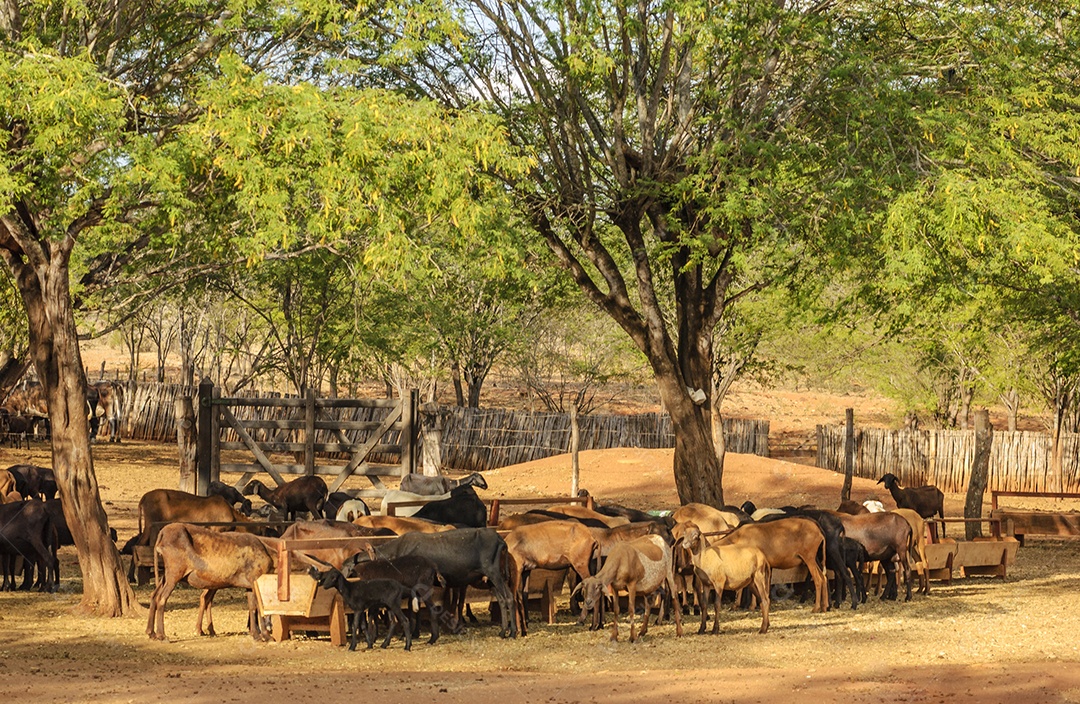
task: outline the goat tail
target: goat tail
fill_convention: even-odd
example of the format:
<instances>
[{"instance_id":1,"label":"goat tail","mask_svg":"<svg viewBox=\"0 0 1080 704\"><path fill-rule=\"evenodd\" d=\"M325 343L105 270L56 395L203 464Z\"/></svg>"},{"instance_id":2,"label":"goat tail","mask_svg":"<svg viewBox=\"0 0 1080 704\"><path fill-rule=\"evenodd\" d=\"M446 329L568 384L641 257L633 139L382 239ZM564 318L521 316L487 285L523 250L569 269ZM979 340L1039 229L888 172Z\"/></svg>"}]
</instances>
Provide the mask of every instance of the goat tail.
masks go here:
<instances>
[{"instance_id":1,"label":"goat tail","mask_svg":"<svg viewBox=\"0 0 1080 704\"><path fill-rule=\"evenodd\" d=\"M435 584L440 587L445 589L447 587L447 583L444 577L436 569L434 577Z\"/></svg>"},{"instance_id":2,"label":"goat tail","mask_svg":"<svg viewBox=\"0 0 1080 704\"><path fill-rule=\"evenodd\" d=\"M410 589L411 593L411 606L414 613L419 613L420 607L420 599L418 593L417 587L413 587Z\"/></svg>"}]
</instances>

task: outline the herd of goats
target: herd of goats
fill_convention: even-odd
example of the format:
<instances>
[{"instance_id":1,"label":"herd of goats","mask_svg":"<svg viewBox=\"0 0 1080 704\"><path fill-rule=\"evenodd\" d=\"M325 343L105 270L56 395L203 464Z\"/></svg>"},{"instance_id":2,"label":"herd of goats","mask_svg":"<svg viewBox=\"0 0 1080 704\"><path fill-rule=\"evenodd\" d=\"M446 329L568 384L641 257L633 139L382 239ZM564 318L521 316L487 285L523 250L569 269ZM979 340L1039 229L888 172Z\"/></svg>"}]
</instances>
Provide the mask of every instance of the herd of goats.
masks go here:
<instances>
[{"instance_id":1,"label":"herd of goats","mask_svg":"<svg viewBox=\"0 0 1080 704\"><path fill-rule=\"evenodd\" d=\"M488 510L475 491L488 488L478 472L460 479L406 475L399 490L388 491L376 516L350 492L330 492L320 476L299 477L272 490L256 480L239 489L213 481L207 497L164 488L146 492L138 506L139 531L120 552L134 555L151 552L156 578L146 632L151 638L165 640L164 608L177 583L184 581L201 592L196 627L198 634L214 633L211 605L217 589L248 589L250 635L263 641L270 636L258 613L253 589L259 576L273 572L284 554L281 541L306 541L306 549L286 548L290 571L307 571L321 588L336 590L353 617L349 629L351 650L362 632L370 649L382 624L387 626L384 649L399 629L408 650L419 633L423 601L434 644L442 627L458 633L471 613L464 597L467 587L490 588L504 637L526 635L530 572L563 569L575 581L570 607L595 629L603 628L607 608L612 612L611 638L618 639L621 591L628 593L629 637L632 642L647 632L654 602L659 602L658 621L670 613L681 636L683 614L695 607L701 618L699 634L707 629L709 599L714 602L713 634L719 632L722 593L747 589L746 606L755 599L762 616L760 633L768 632L772 570L806 570L804 599L813 593L814 612L837 607L850 595L852 610L867 598L867 566L877 562L886 577L882 598L898 599L898 571L910 600L914 573L919 577L919 591L929 593L925 559L925 518L943 514L943 493L935 487L902 488L892 473L881 478L898 507L892 511L845 500L836 511L808 506L759 509L748 501L740 507L687 504L671 512L646 512L590 500L591 507L570 503L509 515L490 527ZM3 559L3 590L15 589L19 569L24 573L22 589L34 587L52 591L60 581L56 547L72 543L51 469L17 464L0 473L0 555ZM275 516L288 524L277 532L262 516ZM640 633L634 621L638 596L643 604ZM256 495L266 504L255 510L249 497Z\"/></svg>"}]
</instances>

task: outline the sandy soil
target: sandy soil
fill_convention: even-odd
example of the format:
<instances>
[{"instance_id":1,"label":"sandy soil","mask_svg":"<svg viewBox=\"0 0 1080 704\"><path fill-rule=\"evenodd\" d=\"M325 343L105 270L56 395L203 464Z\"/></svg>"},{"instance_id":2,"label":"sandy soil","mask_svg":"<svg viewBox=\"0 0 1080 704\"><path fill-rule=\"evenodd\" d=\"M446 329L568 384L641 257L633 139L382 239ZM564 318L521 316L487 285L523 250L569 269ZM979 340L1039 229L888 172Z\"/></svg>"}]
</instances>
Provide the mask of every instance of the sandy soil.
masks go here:
<instances>
[{"instance_id":1,"label":"sandy soil","mask_svg":"<svg viewBox=\"0 0 1080 704\"><path fill-rule=\"evenodd\" d=\"M932 593L904 604L872 600L854 612L846 608L816 615L796 600L775 601L770 633L757 635L758 615L725 611L720 636L696 635L696 617L689 617L686 635L678 639L671 623L655 627L637 644L609 642L608 633L583 630L563 607L554 626L535 624L528 638L504 642L488 624L405 653L399 640L388 651L354 652L331 647L325 638L301 636L280 644L254 644L246 634L244 598L239 591L219 593L215 611L219 637L201 638L193 635L197 592L183 587L173 594L165 620L170 643L149 642L142 618L106 620L77 616L79 581L72 548L62 551L63 588L58 594L0 593L0 701L30 696L46 701L119 702L177 700L197 702L340 701L375 696L381 700L482 704L505 701L573 702L702 701L779 702L791 700L944 702L965 701L1080 702L1080 642L1077 638L1080 577L1080 542L1030 541L1006 580L975 578L934 585ZM669 450L613 450L583 453L581 483L597 497L642 508L670 508L676 504ZM149 488L176 485L175 451L169 446L128 443L122 446L97 446L94 454L104 502L122 541L134 532L136 500ZM800 464L731 454L724 478L729 503L751 498L760 505L796 503L836 504L841 476ZM541 496L567 493L571 462L564 456L488 472L489 496ZM0 450L0 467L26 460L48 464L44 447L29 451ZM853 497L888 496L869 480L856 480ZM947 496L947 514L961 512L962 496ZM150 588L137 589L141 603L148 603Z\"/></svg>"}]
</instances>

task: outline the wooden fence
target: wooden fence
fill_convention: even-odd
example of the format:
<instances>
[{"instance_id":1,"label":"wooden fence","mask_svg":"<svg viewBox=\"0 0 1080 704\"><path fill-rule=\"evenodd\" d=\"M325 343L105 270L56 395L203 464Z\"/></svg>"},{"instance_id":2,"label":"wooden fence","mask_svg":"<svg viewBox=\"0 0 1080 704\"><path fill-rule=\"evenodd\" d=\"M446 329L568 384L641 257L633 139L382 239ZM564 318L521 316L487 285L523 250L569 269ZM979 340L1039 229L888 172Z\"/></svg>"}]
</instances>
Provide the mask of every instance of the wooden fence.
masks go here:
<instances>
[{"instance_id":1,"label":"wooden fence","mask_svg":"<svg viewBox=\"0 0 1080 704\"><path fill-rule=\"evenodd\" d=\"M966 491L975 445L974 431L892 430L866 428L855 430L855 476L877 480L888 471L897 476L903 486L935 485L947 492ZM1080 435L1070 434L1062 436L1063 463L1061 478L1051 471L1052 437L1046 433L994 431L987 489L1001 491L1072 492L1080 491ZM845 428L841 426L819 426L817 430L817 466L840 472L844 471Z\"/></svg>"},{"instance_id":2,"label":"wooden fence","mask_svg":"<svg viewBox=\"0 0 1080 704\"><path fill-rule=\"evenodd\" d=\"M444 418L442 432L442 464L448 468L472 471L482 471L568 452L570 428L569 414L535 413L512 410L451 408L439 409ZM184 394L195 397L197 388L173 384L123 382L125 393L121 434L126 438L172 443L176 441L174 400ZM675 446L670 419L665 413L631 415L589 415L580 417L580 450L605 449L619 447L668 448ZM728 451L768 456L769 421L725 419L724 424ZM237 417L244 421L283 420L283 409L268 407L244 407L237 410ZM379 420L386 411L379 409L335 409L335 418L359 422ZM373 462L391 464L401 462L398 456L377 453L370 456ZM222 441L237 441L234 431L223 430ZM385 441L389 444L399 442L392 432ZM318 442L329 442L320 434Z\"/></svg>"},{"instance_id":3,"label":"wooden fence","mask_svg":"<svg viewBox=\"0 0 1080 704\"><path fill-rule=\"evenodd\" d=\"M442 459L445 466L468 471L480 471L535 460L569 451L570 423L569 414L541 413L495 409L452 408L442 430ZM649 448L674 448L674 439L669 415L652 413L632 415L588 415L579 417L580 450L605 449L620 447ZM725 418L724 423L727 451L768 456L769 421Z\"/></svg>"}]
</instances>

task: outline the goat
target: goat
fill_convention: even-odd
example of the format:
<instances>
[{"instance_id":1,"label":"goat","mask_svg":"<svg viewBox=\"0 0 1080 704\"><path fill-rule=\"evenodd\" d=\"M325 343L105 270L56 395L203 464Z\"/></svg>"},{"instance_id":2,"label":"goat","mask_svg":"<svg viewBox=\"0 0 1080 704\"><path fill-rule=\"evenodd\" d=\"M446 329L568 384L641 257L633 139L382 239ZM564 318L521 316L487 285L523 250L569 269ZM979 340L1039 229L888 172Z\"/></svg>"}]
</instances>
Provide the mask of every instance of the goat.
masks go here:
<instances>
[{"instance_id":1,"label":"goat","mask_svg":"<svg viewBox=\"0 0 1080 704\"><path fill-rule=\"evenodd\" d=\"M551 520L543 523L521 526L511 531L505 538L507 550L514 564L511 581L511 590L518 599L515 617L519 632L522 636L526 635L527 615L527 595L525 591L526 580L533 569L557 570L571 567L582 580L594 573L590 565L599 548L597 541L590 529L576 522Z\"/></svg>"},{"instance_id":2,"label":"goat","mask_svg":"<svg viewBox=\"0 0 1080 704\"><path fill-rule=\"evenodd\" d=\"M17 491L15 478L8 470L0 470L0 503L4 502L4 498L13 492Z\"/></svg>"},{"instance_id":3,"label":"goat","mask_svg":"<svg viewBox=\"0 0 1080 704\"><path fill-rule=\"evenodd\" d=\"M885 473L877 483L884 483L895 501L897 508L903 508L915 510L922 518L927 519L937 515L944 519L943 507L944 495L942 491L933 485L918 487L901 488L898 479L893 473ZM942 536L945 536L944 523L942 523Z\"/></svg>"},{"instance_id":4,"label":"goat","mask_svg":"<svg viewBox=\"0 0 1080 704\"><path fill-rule=\"evenodd\" d=\"M435 496L448 494L453 488L463 485L471 485L483 489L489 488L486 481L480 473L474 472L463 478L455 480L445 476L427 476L416 473L406 474L402 479L399 486L399 490L423 496Z\"/></svg>"},{"instance_id":5,"label":"goat","mask_svg":"<svg viewBox=\"0 0 1080 704\"><path fill-rule=\"evenodd\" d=\"M420 508L414 515L415 518L429 520L436 522L474 528L481 528L487 525L487 509L471 485L462 485L451 490L449 498L428 503Z\"/></svg>"},{"instance_id":6,"label":"goat","mask_svg":"<svg viewBox=\"0 0 1080 704\"><path fill-rule=\"evenodd\" d=\"M766 633L769 626L771 568L764 554L758 548L748 545L709 546L697 526L686 522L682 535L681 547L690 557L698 578L711 585L715 593L713 635L718 634L722 592L726 590L738 590L749 586L758 599L762 613L762 621L759 633ZM704 598L704 588L698 588L697 595L701 608L700 634L705 632L708 616L708 605Z\"/></svg>"},{"instance_id":7,"label":"goat","mask_svg":"<svg viewBox=\"0 0 1080 704\"><path fill-rule=\"evenodd\" d=\"M825 538L818 524L810 518L798 517L789 517L769 522L743 525L714 541L711 545L750 545L761 550L773 569L792 569L804 563L815 586L815 601L814 612L825 612L828 608L829 600L824 572L825 550Z\"/></svg>"},{"instance_id":8,"label":"goat","mask_svg":"<svg viewBox=\"0 0 1080 704\"><path fill-rule=\"evenodd\" d=\"M379 608L385 608L391 617L389 630L381 648L387 648L392 638L396 623L401 625L404 633L406 651L411 650L412 634L411 625L402 611L401 604L406 595L405 588L398 581L387 579L380 579L349 581L340 570L332 567L322 573L313 566L309 573L322 589L332 588L338 591L345 606L353 611L349 650L355 651L357 638L365 614ZM368 649L372 648L375 636L374 630L365 623L364 630ZM413 595L414 608L419 608Z\"/></svg>"},{"instance_id":9,"label":"goat","mask_svg":"<svg viewBox=\"0 0 1080 704\"><path fill-rule=\"evenodd\" d=\"M617 641L619 614L618 590L626 589L629 595L628 608L630 619L630 642L647 633L651 610L648 596L665 587L673 594L675 587L672 574L672 550L661 536L649 535L626 542L619 543L613 546L606 562L596 575L584 579L575 589L575 593L580 590L584 596L585 611L594 613L594 625L599 625L600 608L605 592L614 599L614 617L611 640ZM640 635L636 632L634 618L636 597L640 593L644 603L644 615ZM674 609L677 637L682 635L681 611Z\"/></svg>"},{"instance_id":10,"label":"goat","mask_svg":"<svg viewBox=\"0 0 1080 704\"><path fill-rule=\"evenodd\" d=\"M606 530L611 527L610 519L606 520L602 520L598 518L582 515L578 516L546 509L533 509L524 514L530 518L524 520L524 522L542 522L539 519L576 522L591 528L596 528Z\"/></svg>"},{"instance_id":11,"label":"goat","mask_svg":"<svg viewBox=\"0 0 1080 704\"><path fill-rule=\"evenodd\" d=\"M854 600L860 603L865 603L867 599L867 590L863 575L866 565L870 560L865 547L858 541L845 536L842 540L842 545L846 568L854 577L854 589L855 595ZM842 584L841 600L845 597Z\"/></svg>"},{"instance_id":12,"label":"goat","mask_svg":"<svg viewBox=\"0 0 1080 704\"><path fill-rule=\"evenodd\" d=\"M252 501L248 499L235 488L217 480L209 482L207 493L208 496L220 496L235 507L239 504L238 510L246 516L250 516L252 512Z\"/></svg>"},{"instance_id":13,"label":"goat","mask_svg":"<svg viewBox=\"0 0 1080 704\"><path fill-rule=\"evenodd\" d=\"M610 517L625 517L632 523L651 521L664 523L663 519L643 511L614 504L608 504L602 505L594 502L594 511Z\"/></svg>"},{"instance_id":14,"label":"goat","mask_svg":"<svg viewBox=\"0 0 1080 704\"><path fill-rule=\"evenodd\" d=\"M204 635L203 626L204 613L207 621L207 634L214 635L212 601L217 590L231 587L242 588L248 591L249 634L256 640L266 640L269 635L261 630L256 612L256 599L252 590L258 577L271 571L274 552L259 537L242 533L223 533L184 523L169 523L158 532L154 546L156 587L150 599L148 622L146 632L152 640L166 640L164 625L164 611L168 600L177 583L186 580L190 586L202 590L196 625L197 635ZM164 567L164 579L159 573L158 558Z\"/></svg>"},{"instance_id":15,"label":"goat","mask_svg":"<svg viewBox=\"0 0 1080 704\"><path fill-rule=\"evenodd\" d=\"M491 586L500 608L502 635L516 637L517 631L514 621L514 595L509 586L504 567L504 559L507 553L506 541L492 528L461 528L438 533L409 533L374 547L373 552L376 558L391 560L407 555L418 555L426 557L434 562L449 588L461 590L485 577Z\"/></svg>"},{"instance_id":16,"label":"goat","mask_svg":"<svg viewBox=\"0 0 1080 704\"><path fill-rule=\"evenodd\" d=\"M57 558L57 532L43 503L36 501L20 501L0 505L0 559L3 569L3 580L0 590L6 591L15 589L16 578L15 569L16 557L22 557L25 565L25 577L20 589L30 589L34 564L38 569L38 578L35 586L41 591L54 592L59 584L59 564Z\"/></svg>"},{"instance_id":17,"label":"goat","mask_svg":"<svg viewBox=\"0 0 1080 704\"><path fill-rule=\"evenodd\" d=\"M344 502L338 507L334 520L347 522L351 522L357 518L370 515L370 510L365 502L360 499L351 499Z\"/></svg>"},{"instance_id":18,"label":"goat","mask_svg":"<svg viewBox=\"0 0 1080 704\"><path fill-rule=\"evenodd\" d=\"M438 640L440 621L445 622L447 626L451 626L450 615L444 608L440 600L435 599L435 587L446 588L446 582L439 573L436 564L428 558L418 555L406 555L393 560L371 559L361 562L358 554L345 562L341 569L344 574L363 580L388 579L396 581L409 590L428 607L431 630L431 637L427 644L433 644ZM419 613L414 624L413 637L419 637ZM369 558L374 551L368 546Z\"/></svg>"},{"instance_id":19,"label":"goat","mask_svg":"<svg viewBox=\"0 0 1080 704\"><path fill-rule=\"evenodd\" d=\"M20 449L25 442L26 449L30 450L30 436L34 434L37 417L33 416L15 415L7 415L1 429L5 434L10 445L16 449Z\"/></svg>"},{"instance_id":20,"label":"goat","mask_svg":"<svg viewBox=\"0 0 1080 704\"><path fill-rule=\"evenodd\" d=\"M888 584L882 598L889 599L897 599L896 569L892 562L892 558L897 557L906 586L906 600L911 600L911 574L908 559L908 547L912 540L910 524L900 515L891 512L866 514L855 516L846 514L836 513L841 519L847 536L859 541L866 549L869 559L881 561L887 576Z\"/></svg>"},{"instance_id":21,"label":"goat","mask_svg":"<svg viewBox=\"0 0 1080 704\"><path fill-rule=\"evenodd\" d=\"M417 532L422 533L436 533L453 530L454 526L431 522L426 520L406 517L390 516L373 516L369 515L355 518L352 522L359 526L374 528L384 528L400 536L409 533Z\"/></svg>"},{"instance_id":22,"label":"goat","mask_svg":"<svg viewBox=\"0 0 1080 704\"><path fill-rule=\"evenodd\" d=\"M241 491L245 495L256 494L264 501L285 514L286 520L295 520L297 512L308 511L314 516L322 516L321 508L327 497L328 489L324 480L317 476L303 476L270 490L260 480L253 480Z\"/></svg>"},{"instance_id":23,"label":"goat","mask_svg":"<svg viewBox=\"0 0 1080 704\"><path fill-rule=\"evenodd\" d=\"M61 499L51 499L44 502L45 507L57 532L58 547L73 545L75 544L73 536L70 531L63 510ZM115 543L119 538L115 529L110 527L109 531L111 540Z\"/></svg>"},{"instance_id":24,"label":"goat","mask_svg":"<svg viewBox=\"0 0 1080 704\"><path fill-rule=\"evenodd\" d=\"M380 515L389 516L389 505L405 502L430 502L450 499L450 491L439 495L426 495L399 490L388 490L380 501ZM412 517L424 506L420 504L408 506L395 506L393 516L398 517Z\"/></svg>"}]
</instances>

